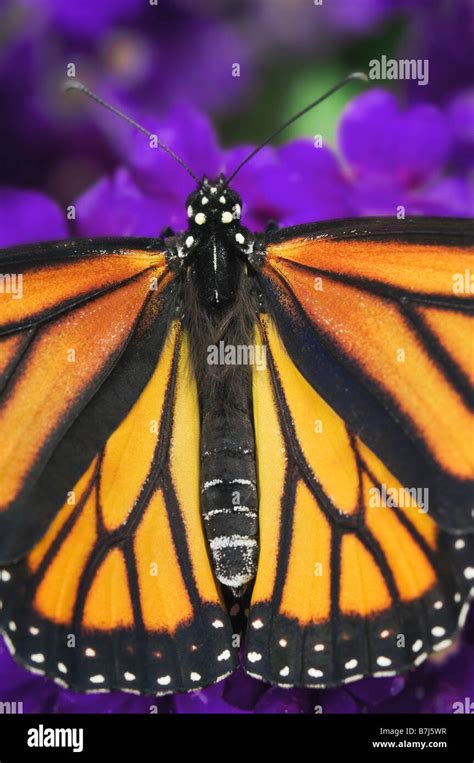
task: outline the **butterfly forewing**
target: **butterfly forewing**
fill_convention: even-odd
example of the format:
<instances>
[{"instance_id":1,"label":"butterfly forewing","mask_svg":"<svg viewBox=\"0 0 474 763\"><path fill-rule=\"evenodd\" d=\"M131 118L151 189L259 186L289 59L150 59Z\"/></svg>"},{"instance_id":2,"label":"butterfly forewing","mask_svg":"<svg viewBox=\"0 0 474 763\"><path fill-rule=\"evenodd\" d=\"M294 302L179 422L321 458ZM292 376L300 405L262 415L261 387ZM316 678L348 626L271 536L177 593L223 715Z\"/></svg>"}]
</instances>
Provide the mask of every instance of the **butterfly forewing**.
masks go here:
<instances>
[{"instance_id":1,"label":"butterfly forewing","mask_svg":"<svg viewBox=\"0 0 474 763\"><path fill-rule=\"evenodd\" d=\"M72 486L71 475L77 480L94 455L88 445L106 425L109 413L106 409L96 412L94 419L89 418L89 431L80 433L73 453L68 445L73 440L76 424L85 410L95 405L95 397L117 367L124 369L130 356L129 343L131 338L142 343L144 335L153 331L150 327L152 317L161 316L164 332L167 324L165 292L170 280L163 253L151 253L141 250L121 250L109 242L109 252L92 253L85 242L81 258L72 242L70 249L63 244L51 244L49 260L46 245L13 255L8 250L2 258L2 269L15 268L22 276L22 299L16 299L10 294L2 294L0 317L0 366L3 372L0 384L0 434L2 445L0 460L0 560L10 561L20 557L39 539ZM149 357L134 365L138 383L128 386L122 377L122 388L114 403L118 410L131 403L150 368ZM47 471L60 459L64 468L53 467L52 474Z\"/></svg>"},{"instance_id":2,"label":"butterfly forewing","mask_svg":"<svg viewBox=\"0 0 474 763\"><path fill-rule=\"evenodd\" d=\"M447 529L467 530L472 526L473 464L473 398L472 394L474 330L472 316L474 300L470 274L473 269L473 224L467 220L435 220L416 218L404 221L378 220L342 221L318 227L282 231L268 247L261 283L284 342L294 362L305 377L407 486L427 487L430 491L432 516Z\"/></svg>"}]
</instances>

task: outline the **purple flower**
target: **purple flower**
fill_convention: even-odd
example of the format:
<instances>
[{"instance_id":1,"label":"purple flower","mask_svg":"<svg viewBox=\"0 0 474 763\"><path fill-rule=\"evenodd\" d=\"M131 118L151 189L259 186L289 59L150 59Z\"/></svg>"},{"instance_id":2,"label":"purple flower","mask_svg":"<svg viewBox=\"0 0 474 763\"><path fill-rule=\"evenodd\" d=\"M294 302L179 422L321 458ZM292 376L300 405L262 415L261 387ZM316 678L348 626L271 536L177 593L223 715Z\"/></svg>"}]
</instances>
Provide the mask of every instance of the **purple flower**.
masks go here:
<instances>
[{"instance_id":1,"label":"purple flower","mask_svg":"<svg viewBox=\"0 0 474 763\"><path fill-rule=\"evenodd\" d=\"M18 190L6 188L0 188L0 248L18 244L38 242L44 240L65 238L69 234L64 215L56 204L44 195L31 191Z\"/></svg>"},{"instance_id":2,"label":"purple flower","mask_svg":"<svg viewBox=\"0 0 474 763\"><path fill-rule=\"evenodd\" d=\"M453 159L453 164L458 172L463 175L469 175L474 167L474 87L463 91L452 98L448 104L447 111L448 118L455 142L455 149Z\"/></svg>"},{"instance_id":3,"label":"purple flower","mask_svg":"<svg viewBox=\"0 0 474 763\"><path fill-rule=\"evenodd\" d=\"M352 215L375 214L395 215L402 205L408 214L468 214L473 202L464 173L449 173L460 145L472 145L472 133L463 122L473 105L469 98L453 100L447 115L431 104L401 109L393 95L374 88L351 102L340 120L338 151L314 145L313 140L298 140L277 148L267 147L242 169L232 186L244 197L244 224L261 231L270 219L284 225ZM219 684L193 694L162 698L138 697L122 693L107 695L78 695L61 688L45 678L32 675L16 665L0 644L0 700L23 701L25 712L45 711L56 712L221 713L452 712L454 704L470 694L474 685L474 617L466 627L460 646L441 662L431 661L403 676L367 679L331 690L282 689L260 682L239 670ZM117 156L121 166L92 185L76 202L76 216L68 233L84 236L107 235L134 235L157 236L168 224L179 230L186 226L185 199L195 183L162 150L152 148L145 137L117 121L104 124L112 152ZM221 149L208 120L189 106L174 106L166 120L145 112L142 120L188 163L195 173L215 176L220 172L230 173L251 148ZM68 230L60 209L43 194L5 189L0 192L0 227L3 245L65 236Z\"/></svg>"},{"instance_id":4,"label":"purple flower","mask_svg":"<svg viewBox=\"0 0 474 763\"><path fill-rule=\"evenodd\" d=\"M325 146L318 147L310 140L297 140L278 148L266 147L238 174L233 184L244 200L243 223L251 229L262 230L271 219L282 226L331 218L377 214L395 215L401 206L407 214L469 215L472 210L472 193L467 178L445 174L459 137L453 124L436 106L425 104L402 110L394 96L376 87L352 101L341 118L339 133L340 153ZM115 124L116 146L124 165L109 178L102 179L83 194L77 203L76 232L81 235L158 235L167 225L179 230L186 226L184 200L195 184L173 160L158 148L152 150L143 135ZM221 172L228 174L250 150L248 146L222 151L207 120L188 106L173 110L166 122L152 117L144 118L145 124L187 162L195 174L215 177Z\"/></svg>"},{"instance_id":5,"label":"purple flower","mask_svg":"<svg viewBox=\"0 0 474 763\"><path fill-rule=\"evenodd\" d=\"M401 206L406 214L445 215L471 215L473 210L472 189L468 181L460 177L446 176L446 170L460 140L454 118L451 123L439 108L431 104L419 104L402 111L394 95L375 87L351 102L342 116L339 129L340 147L350 173L356 214L395 214Z\"/></svg>"}]
</instances>

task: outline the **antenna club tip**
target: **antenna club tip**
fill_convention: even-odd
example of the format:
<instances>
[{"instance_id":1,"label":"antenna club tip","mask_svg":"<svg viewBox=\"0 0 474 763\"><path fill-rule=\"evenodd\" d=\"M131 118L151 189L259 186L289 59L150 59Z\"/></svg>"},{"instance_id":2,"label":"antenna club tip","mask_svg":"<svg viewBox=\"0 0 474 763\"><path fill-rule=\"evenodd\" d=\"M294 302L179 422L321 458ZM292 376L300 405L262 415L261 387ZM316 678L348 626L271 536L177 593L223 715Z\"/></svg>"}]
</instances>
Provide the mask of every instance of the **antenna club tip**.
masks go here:
<instances>
[{"instance_id":1,"label":"antenna club tip","mask_svg":"<svg viewBox=\"0 0 474 763\"><path fill-rule=\"evenodd\" d=\"M64 81L62 85L62 91L65 92L72 90L81 90L81 91L85 90L85 86L79 81L71 78Z\"/></svg>"},{"instance_id":2,"label":"antenna club tip","mask_svg":"<svg viewBox=\"0 0 474 763\"><path fill-rule=\"evenodd\" d=\"M354 72L349 75L348 79L352 80L356 80L364 82L368 82L369 80L367 75L363 72Z\"/></svg>"}]
</instances>

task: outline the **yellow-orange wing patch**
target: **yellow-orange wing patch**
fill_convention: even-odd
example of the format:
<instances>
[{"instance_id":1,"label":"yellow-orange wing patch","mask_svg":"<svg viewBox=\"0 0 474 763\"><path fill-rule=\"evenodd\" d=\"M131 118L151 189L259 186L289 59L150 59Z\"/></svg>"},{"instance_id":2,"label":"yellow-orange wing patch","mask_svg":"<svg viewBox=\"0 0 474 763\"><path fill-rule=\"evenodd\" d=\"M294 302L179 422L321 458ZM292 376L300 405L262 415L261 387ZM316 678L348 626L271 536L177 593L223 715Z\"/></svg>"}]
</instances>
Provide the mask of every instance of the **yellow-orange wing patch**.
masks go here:
<instances>
[{"instance_id":1,"label":"yellow-orange wing patch","mask_svg":"<svg viewBox=\"0 0 474 763\"><path fill-rule=\"evenodd\" d=\"M335 685L365 675L389 675L421 663L431 651L445 648L452 639L464 615L472 579L473 537L448 536L433 522L429 490L406 491L390 471L303 377L286 352L272 320L263 314L257 339L266 346L267 370L254 372L253 393L259 488L260 550L258 570L252 597L246 641L245 670L280 685L319 686Z\"/></svg>"},{"instance_id":2,"label":"yellow-orange wing patch","mask_svg":"<svg viewBox=\"0 0 474 763\"><path fill-rule=\"evenodd\" d=\"M199 415L196 385L190 367L186 337L177 323L173 323L154 372L130 411L101 448L68 497L47 532L23 562L4 568L0 575L0 596L3 601L2 626L23 662L78 690L123 689L155 694L196 689L217 680L235 667L236 655L232 645L232 630L210 566L199 508Z\"/></svg>"}]
</instances>

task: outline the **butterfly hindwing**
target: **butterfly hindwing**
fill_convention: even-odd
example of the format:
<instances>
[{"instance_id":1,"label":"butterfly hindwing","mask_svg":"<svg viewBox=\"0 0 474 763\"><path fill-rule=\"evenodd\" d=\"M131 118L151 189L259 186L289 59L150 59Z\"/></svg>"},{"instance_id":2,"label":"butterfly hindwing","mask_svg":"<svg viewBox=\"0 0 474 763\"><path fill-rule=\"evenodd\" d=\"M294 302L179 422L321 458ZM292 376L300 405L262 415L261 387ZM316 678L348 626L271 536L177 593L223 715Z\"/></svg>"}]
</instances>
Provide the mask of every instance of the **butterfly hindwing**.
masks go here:
<instances>
[{"instance_id":1,"label":"butterfly hindwing","mask_svg":"<svg viewBox=\"0 0 474 763\"><path fill-rule=\"evenodd\" d=\"M4 568L0 575L3 606L1 623L20 660L30 668L37 669L73 688L84 691L123 689L155 694L192 690L216 681L235 667L236 658L232 643L232 629L210 566L199 508L199 418L196 385L189 364L187 339L177 323L173 323L154 371L135 404L98 453L69 496L45 535L23 562Z\"/></svg>"},{"instance_id":2,"label":"butterfly hindwing","mask_svg":"<svg viewBox=\"0 0 474 763\"><path fill-rule=\"evenodd\" d=\"M254 371L253 395L259 484L260 552L258 571L252 596L246 640L245 669L254 675L280 685L330 686L365 675L390 675L422 662L431 651L447 648L465 614L473 576L474 536L450 536L440 530L430 516L421 494L408 499L396 478L303 377L284 348L272 319L262 314L258 339L267 349L267 371Z\"/></svg>"},{"instance_id":3,"label":"butterfly hindwing","mask_svg":"<svg viewBox=\"0 0 474 763\"><path fill-rule=\"evenodd\" d=\"M269 237L260 280L268 308L275 318L282 339L295 364L310 383L407 487L426 487L430 491L432 516L448 530L466 531L472 527L473 459L473 313L474 233L472 220L409 218L405 220L375 219L348 220L284 230Z\"/></svg>"}]
</instances>

